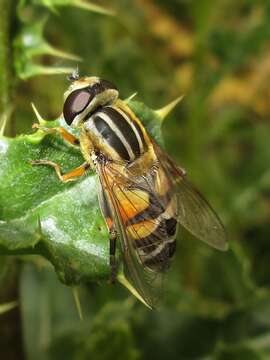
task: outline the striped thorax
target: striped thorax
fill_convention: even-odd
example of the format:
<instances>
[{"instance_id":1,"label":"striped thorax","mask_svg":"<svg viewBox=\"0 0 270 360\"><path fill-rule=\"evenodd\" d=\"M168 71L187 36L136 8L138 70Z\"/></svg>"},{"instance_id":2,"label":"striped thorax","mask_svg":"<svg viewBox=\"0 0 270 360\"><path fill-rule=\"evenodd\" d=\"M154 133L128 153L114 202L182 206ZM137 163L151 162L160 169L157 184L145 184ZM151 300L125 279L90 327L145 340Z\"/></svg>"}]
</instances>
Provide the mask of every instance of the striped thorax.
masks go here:
<instances>
[{"instance_id":1,"label":"striped thorax","mask_svg":"<svg viewBox=\"0 0 270 360\"><path fill-rule=\"evenodd\" d=\"M143 154L147 149L146 140L139 124L131 118L117 105L109 105L107 106L103 106L86 119L84 125L84 130L91 139L95 146L112 160L132 162Z\"/></svg>"}]
</instances>

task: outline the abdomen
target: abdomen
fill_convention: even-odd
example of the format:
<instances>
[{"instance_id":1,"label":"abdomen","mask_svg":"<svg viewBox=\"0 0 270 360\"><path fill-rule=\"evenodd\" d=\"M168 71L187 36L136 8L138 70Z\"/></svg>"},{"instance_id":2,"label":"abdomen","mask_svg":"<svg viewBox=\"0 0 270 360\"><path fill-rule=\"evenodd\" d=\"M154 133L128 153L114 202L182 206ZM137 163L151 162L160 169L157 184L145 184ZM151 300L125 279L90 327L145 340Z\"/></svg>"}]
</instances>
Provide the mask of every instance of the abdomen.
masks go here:
<instances>
[{"instance_id":1,"label":"abdomen","mask_svg":"<svg viewBox=\"0 0 270 360\"><path fill-rule=\"evenodd\" d=\"M175 240L177 229L177 222L176 218L177 208L177 203L175 195L171 192L169 186L166 186L165 179L163 175L163 168L153 171L149 169L148 173L136 178L133 183L127 186L117 185L114 186L114 194L119 205L120 216L132 245L135 249L142 265L154 271L165 271L169 266L171 258L175 252L176 246Z\"/></svg>"},{"instance_id":2,"label":"abdomen","mask_svg":"<svg viewBox=\"0 0 270 360\"><path fill-rule=\"evenodd\" d=\"M176 249L176 243L175 239L177 230L177 222L175 212L175 206L176 202L174 198L165 200L163 196L162 200L161 199L157 199L152 195L149 194L149 205L142 211L138 213L127 221L127 230L133 239L133 244L140 258L142 265L156 271L164 271L169 267L170 261ZM133 190L136 194L136 189Z\"/></svg>"}]
</instances>

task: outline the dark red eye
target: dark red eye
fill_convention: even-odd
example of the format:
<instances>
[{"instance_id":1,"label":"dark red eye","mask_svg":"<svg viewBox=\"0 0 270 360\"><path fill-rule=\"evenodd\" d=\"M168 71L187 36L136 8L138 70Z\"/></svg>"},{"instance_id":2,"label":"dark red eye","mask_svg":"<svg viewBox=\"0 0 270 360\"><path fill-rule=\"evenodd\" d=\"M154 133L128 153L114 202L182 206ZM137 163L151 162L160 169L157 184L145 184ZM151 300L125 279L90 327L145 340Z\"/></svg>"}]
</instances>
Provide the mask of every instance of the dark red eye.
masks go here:
<instances>
[{"instance_id":1,"label":"dark red eye","mask_svg":"<svg viewBox=\"0 0 270 360\"><path fill-rule=\"evenodd\" d=\"M85 109L92 99L94 95L89 92L89 88L85 88L83 89L79 89L72 92L67 98L64 104L63 113L65 120L69 126L72 123L73 119Z\"/></svg>"}]
</instances>

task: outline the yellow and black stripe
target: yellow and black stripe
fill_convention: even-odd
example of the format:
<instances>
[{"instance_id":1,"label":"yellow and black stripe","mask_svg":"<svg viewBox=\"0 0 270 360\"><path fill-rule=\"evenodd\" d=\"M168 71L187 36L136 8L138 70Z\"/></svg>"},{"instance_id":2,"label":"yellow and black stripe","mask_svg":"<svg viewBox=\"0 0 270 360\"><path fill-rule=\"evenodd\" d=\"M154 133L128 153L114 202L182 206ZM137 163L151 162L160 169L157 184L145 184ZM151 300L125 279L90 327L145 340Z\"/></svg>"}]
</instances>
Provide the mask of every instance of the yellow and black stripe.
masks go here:
<instances>
[{"instance_id":1,"label":"yellow and black stripe","mask_svg":"<svg viewBox=\"0 0 270 360\"><path fill-rule=\"evenodd\" d=\"M176 244L175 237L177 229L177 222L174 211L174 199L170 199L168 194L157 200L153 195L149 193L149 206L126 221L127 229L133 238L134 246L137 250L143 265L148 267L156 271L164 271L169 267L170 260L174 253L176 248Z\"/></svg>"},{"instance_id":2,"label":"yellow and black stripe","mask_svg":"<svg viewBox=\"0 0 270 360\"><path fill-rule=\"evenodd\" d=\"M85 122L85 128L88 133L91 133L92 138L94 137L98 140L100 148L105 149L107 154L115 160L133 161L139 157L145 152L147 148L145 139L141 129L138 124L130 119L125 112L115 106L105 106L93 113Z\"/></svg>"},{"instance_id":3,"label":"yellow and black stripe","mask_svg":"<svg viewBox=\"0 0 270 360\"><path fill-rule=\"evenodd\" d=\"M126 188L119 185L115 191L114 194L120 207L120 215L128 235L143 265L155 271L165 271L170 264L170 260L174 253L176 248L175 236L177 231L176 208L176 199L170 191L161 196L157 193L146 189L146 186L142 186L133 184L134 186ZM156 176L152 173L147 175L144 179L145 185L155 181L160 177L160 172L164 170L160 168Z\"/></svg>"}]
</instances>

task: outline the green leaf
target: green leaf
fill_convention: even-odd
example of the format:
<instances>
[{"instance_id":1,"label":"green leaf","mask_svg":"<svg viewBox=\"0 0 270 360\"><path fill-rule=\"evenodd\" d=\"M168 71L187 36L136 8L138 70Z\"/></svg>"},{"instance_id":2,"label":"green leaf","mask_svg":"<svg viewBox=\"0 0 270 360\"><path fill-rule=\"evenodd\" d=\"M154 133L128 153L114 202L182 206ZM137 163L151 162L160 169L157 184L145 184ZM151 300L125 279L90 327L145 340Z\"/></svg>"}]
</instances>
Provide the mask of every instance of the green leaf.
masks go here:
<instances>
[{"instance_id":1,"label":"green leaf","mask_svg":"<svg viewBox=\"0 0 270 360\"><path fill-rule=\"evenodd\" d=\"M130 307L122 303L110 303L105 305L93 322L88 336L81 341L80 351L81 355L86 354L85 358L93 358L103 360L109 360L115 357L120 360L125 359L135 360L139 358L139 352L136 347L133 335L128 320L128 311ZM118 353L122 343L126 345L122 349L121 354ZM109 342L111 346L106 346Z\"/></svg>"},{"instance_id":2,"label":"green leaf","mask_svg":"<svg viewBox=\"0 0 270 360\"><path fill-rule=\"evenodd\" d=\"M41 64L37 61L37 57L48 55L60 58L66 60L81 61L81 58L75 55L53 47L44 37L44 28L47 20L47 16L40 18L40 12L34 8L36 6L29 6L32 11L27 11L29 5L33 5L45 7L55 13L57 13L56 7L63 6L72 6L81 8L90 11L106 15L113 15L113 12L104 8L103 7L84 0L20 0L17 6L17 11L18 17L21 21L20 30L13 43L14 49L14 64L17 75L19 78L24 80L37 75L45 75L71 73L75 68L64 66L46 66Z\"/></svg>"},{"instance_id":3,"label":"green leaf","mask_svg":"<svg viewBox=\"0 0 270 360\"><path fill-rule=\"evenodd\" d=\"M23 332L24 348L28 359L48 359L47 353L47 349L52 340L70 328L76 328L80 323L72 295L71 289L60 284L50 266L40 265L37 267L32 264L26 263L22 270L20 277L20 304L22 316L22 328Z\"/></svg>"},{"instance_id":4,"label":"green leaf","mask_svg":"<svg viewBox=\"0 0 270 360\"><path fill-rule=\"evenodd\" d=\"M109 302L95 311L93 315L84 322L84 326L76 328L74 325L67 331L53 340L51 343L49 359L55 360L60 358L71 359L87 359L108 360L115 358L122 360L126 359L135 360L141 357L140 351L135 340L134 332L132 328L131 317L133 307L130 301L122 301L120 302Z\"/></svg>"},{"instance_id":5,"label":"green leaf","mask_svg":"<svg viewBox=\"0 0 270 360\"><path fill-rule=\"evenodd\" d=\"M80 57L55 48L46 41L43 34L47 18L44 18L27 24L22 25L21 31L14 41L14 57L15 67L18 77L22 79L26 79L37 75L46 74L69 73L74 69L70 67L60 67L46 66L36 63L36 58L44 55L48 55L68 60L80 61Z\"/></svg>"},{"instance_id":6,"label":"green leaf","mask_svg":"<svg viewBox=\"0 0 270 360\"><path fill-rule=\"evenodd\" d=\"M99 207L97 195L98 179L97 175L90 171L88 175L73 183L65 184L60 182L53 169L47 166L31 166L30 161L40 159L48 159L60 164L64 173L84 162L80 151L60 139L59 136L49 135L43 138L35 134L20 136L14 139L4 137L0 138L0 238L0 254L40 254L46 257L54 266L60 279L67 284L76 284L82 281L94 281L108 279L110 274L109 261L109 246L107 229ZM138 102L129 102L132 108L148 129L160 142L160 120L155 112ZM63 118L59 122L63 125ZM51 122L54 126L56 122Z\"/></svg>"}]
</instances>

